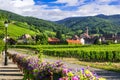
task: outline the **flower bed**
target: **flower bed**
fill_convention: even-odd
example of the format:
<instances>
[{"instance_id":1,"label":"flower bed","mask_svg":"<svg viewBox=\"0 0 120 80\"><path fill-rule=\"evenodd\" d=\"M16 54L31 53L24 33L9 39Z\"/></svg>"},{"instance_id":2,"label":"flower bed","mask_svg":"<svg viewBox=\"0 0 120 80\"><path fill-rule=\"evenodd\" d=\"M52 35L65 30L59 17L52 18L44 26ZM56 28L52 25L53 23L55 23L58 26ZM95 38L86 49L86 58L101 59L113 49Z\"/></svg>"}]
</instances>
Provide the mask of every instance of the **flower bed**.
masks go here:
<instances>
[{"instance_id":1,"label":"flower bed","mask_svg":"<svg viewBox=\"0 0 120 80\"><path fill-rule=\"evenodd\" d=\"M82 68L75 72L74 73L71 69L67 69L64 65L64 64L59 61L54 63L44 62L40 61L38 57L30 56L31 55L19 54L12 54L8 53L8 55L13 61L13 62L17 64L21 71L23 71L24 75L24 79L22 80L28 80L26 79L31 80L107 80L103 78L98 76L96 73L92 72L91 72L89 71L91 70Z\"/></svg>"}]
</instances>

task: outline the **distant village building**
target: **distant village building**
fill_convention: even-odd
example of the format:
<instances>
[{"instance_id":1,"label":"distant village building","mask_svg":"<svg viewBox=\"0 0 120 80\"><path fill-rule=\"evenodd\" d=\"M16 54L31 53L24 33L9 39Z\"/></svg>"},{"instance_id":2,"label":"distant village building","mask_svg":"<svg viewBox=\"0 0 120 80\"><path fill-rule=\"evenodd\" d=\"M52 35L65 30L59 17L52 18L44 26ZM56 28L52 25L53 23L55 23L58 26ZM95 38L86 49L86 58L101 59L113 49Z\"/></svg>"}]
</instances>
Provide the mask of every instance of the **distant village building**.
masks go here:
<instances>
[{"instance_id":1,"label":"distant village building","mask_svg":"<svg viewBox=\"0 0 120 80\"><path fill-rule=\"evenodd\" d=\"M116 37L118 43L119 42L120 44L120 33L118 33Z\"/></svg>"},{"instance_id":2,"label":"distant village building","mask_svg":"<svg viewBox=\"0 0 120 80\"><path fill-rule=\"evenodd\" d=\"M83 46L85 43L85 42L84 38L80 38L80 41Z\"/></svg>"},{"instance_id":3,"label":"distant village building","mask_svg":"<svg viewBox=\"0 0 120 80\"><path fill-rule=\"evenodd\" d=\"M83 44L79 41L81 40L76 39L78 40L70 39L68 39L66 40L68 44Z\"/></svg>"},{"instance_id":4,"label":"distant village building","mask_svg":"<svg viewBox=\"0 0 120 80\"><path fill-rule=\"evenodd\" d=\"M104 38L103 42L110 41L112 41L114 43L118 43L119 37L118 39L118 35L112 34L103 34L103 38Z\"/></svg>"},{"instance_id":5,"label":"distant village building","mask_svg":"<svg viewBox=\"0 0 120 80\"><path fill-rule=\"evenodd\" d=\"M80 38L84 39L84 44L92 44L93 42L92 38L89 34L89 31L87 26L86 29L84 33L80 35Z\"/></svg>"},{"instance_id":6,"label":"distant village building","mask_svg":"<svg viewBox=\"0 0 120 80\"><path fill-rule=\"evenodd\" d=\"M120 44L120 34L104 34L101 36L96 36L94 35L90 36L89 33L88 27L86 27L86 29L84 33L79 36L75 35L70 39L68 39L66 40L68 44L83 44L81 45L87 44L91 44L102 43L106 43L110 41L114 43L118 43L119 42Z\"/></svg>"},{"instance_id":7,"label":"distant village building","mask_svg":"<svg viewBox=\"0 0 120 80\"><path fill-rule=\"evenodd\" d=\"M17 43L22 43L26 44L30 42L28 41L33 39L32 38L31 35L27 34L23 34L25 35L20 36L18 39Z\"/></svg>"},{"instance_id":8,"label":"distant village building","mask_svg":"<svg viewBox=\"0 0 120 80\"><path fill-rule=\"evenodd\" d=\"M20 38L23 39L31 39L32 38L31 35L27 34L22 35Z\"/></svg>"},{"instance_id":9,"label":"distant village building","mask_svg":"<svg viewBox=\"0 0 120 80\"><path fill-rule=\"evenodd\" d=\"M114 43L118 43L117 39L116 41L115 39Z\"/></svg>"},{"instance_id":10,"label":"distant village building","mask_svg":"<svg viewBox=\"0 0 120 80\"><path fill-rule=\"evenodd\" d=\"M50 38L49 36L48 41L48 43L51 44L56 44L60 43L60 40L57 38Z\"/></svg>"}]
</instances>

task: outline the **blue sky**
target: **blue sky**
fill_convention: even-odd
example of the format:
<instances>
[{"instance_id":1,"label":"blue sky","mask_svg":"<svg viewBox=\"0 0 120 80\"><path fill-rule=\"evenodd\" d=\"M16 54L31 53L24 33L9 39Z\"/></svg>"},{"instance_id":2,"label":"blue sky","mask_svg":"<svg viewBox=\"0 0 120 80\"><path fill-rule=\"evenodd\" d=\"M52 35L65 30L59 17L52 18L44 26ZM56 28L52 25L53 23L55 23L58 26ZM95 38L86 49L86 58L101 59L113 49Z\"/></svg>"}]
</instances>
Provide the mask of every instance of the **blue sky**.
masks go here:
<instances>
[{"instance_id":1,"label":"blue sky","mask_svg":"<svg viewBox=\"0 0 120 80\"><path fill-rule=\"evenodd\" d=\"M120 14L120 0L0 0L0 3L3 3L0 5L0 9L6 10L9 11L25 16L31 16L36 17L41 19L54 21L63 19L69 17L86 16L92 16L96 15L101 14L109 15Z\"/></svg>"}]
</instances>

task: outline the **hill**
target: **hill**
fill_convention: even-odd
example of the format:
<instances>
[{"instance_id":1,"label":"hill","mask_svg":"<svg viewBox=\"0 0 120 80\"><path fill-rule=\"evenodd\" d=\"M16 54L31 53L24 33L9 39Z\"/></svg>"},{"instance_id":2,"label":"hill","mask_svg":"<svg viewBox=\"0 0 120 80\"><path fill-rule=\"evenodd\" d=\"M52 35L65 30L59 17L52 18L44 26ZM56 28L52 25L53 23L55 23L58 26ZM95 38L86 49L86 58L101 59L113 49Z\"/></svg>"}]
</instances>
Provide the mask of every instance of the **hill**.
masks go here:
<instances>
[{"instance_id":1,"label":"hill","mask_svg":"<svg viewBox=\"0 0 120 80\"><path fill-rule=\"evenodd\" d=\"M28 29L18 26L13 23L11 23L8 25L8 29L7 32L8 30L8 35L11 37L16 39L20 36L24 34L36 35L35 34L36 32L32 30ZM5 32L4 22L2 21L0 21L1 26L0 27L0 38L3 39Z\"/></svg>"},{"instance_id":2,"label":"hill","mask_svg":"<svg viewBox=\"0 0 120 80\"><path fill-rule=\"evenodd\" d=\"M100 15L94 16L80 17L72 17L57 21L56 22L56 23L64 25L70 28L74 31L82 30L81 32L86 29L84 28L87 27L89 28L89 32L92 34L96 34L101 33L101 34L108 33L119 33L120 31L120 15L112 15L108 16L101 14Z\"/></svg>"},{"instance_id":3,"label":"hill","mask_svg":"<svg viewBox=\"0 0 120 80\"><path fill-rule=\"evenodd\" d=\"M45 31L46 30L55 32L59 30L63 31L61 32L64 33L69 30L67 27L57 24L53 22L40 19L32 17L25 17L14 13L2 10L0 10L0 18L1 20L5 20L6 19L16 21L21 22L25 23L24 22L31 26L32 26L32 28L38 29L40 31Z\"/></svg>"}]
</instances>

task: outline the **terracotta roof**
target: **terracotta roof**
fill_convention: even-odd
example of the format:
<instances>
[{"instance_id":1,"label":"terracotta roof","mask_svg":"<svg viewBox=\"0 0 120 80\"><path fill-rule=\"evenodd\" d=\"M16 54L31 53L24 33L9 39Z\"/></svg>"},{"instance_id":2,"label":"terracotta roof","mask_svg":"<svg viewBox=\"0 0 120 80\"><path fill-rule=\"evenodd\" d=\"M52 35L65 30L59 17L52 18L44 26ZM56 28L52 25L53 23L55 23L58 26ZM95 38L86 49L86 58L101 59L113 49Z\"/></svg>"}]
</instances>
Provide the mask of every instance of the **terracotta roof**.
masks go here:
<instances>
[{"instance_id":1,"label":"terracotta roof","mask_svg":"<svg viewBox=\"0 0 120 80\"><path fill-rule=\"evenodd\" d=\"M78 40L67 39L66 41L69 43L76 44L81 44L80 40L76 39Z\"/></svg>"},{"instance_id":2,"label":"terracotta roof","mask_svg":"<svg viewBox=\"0 0 120 80\"><path fill-rule=\"evenodd\" d=\"M57 38L48 38L48 42L59 42L61 41Z\"/></svg>"}]
</instances>

